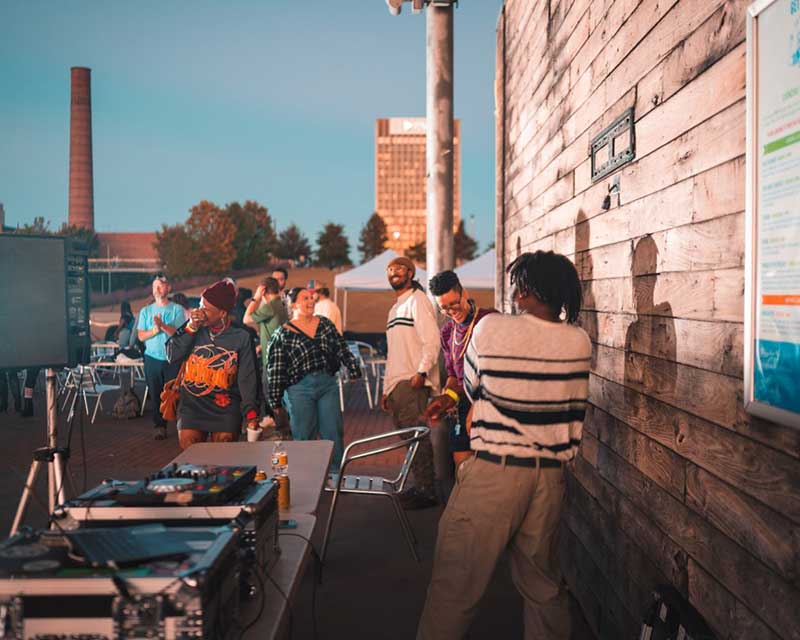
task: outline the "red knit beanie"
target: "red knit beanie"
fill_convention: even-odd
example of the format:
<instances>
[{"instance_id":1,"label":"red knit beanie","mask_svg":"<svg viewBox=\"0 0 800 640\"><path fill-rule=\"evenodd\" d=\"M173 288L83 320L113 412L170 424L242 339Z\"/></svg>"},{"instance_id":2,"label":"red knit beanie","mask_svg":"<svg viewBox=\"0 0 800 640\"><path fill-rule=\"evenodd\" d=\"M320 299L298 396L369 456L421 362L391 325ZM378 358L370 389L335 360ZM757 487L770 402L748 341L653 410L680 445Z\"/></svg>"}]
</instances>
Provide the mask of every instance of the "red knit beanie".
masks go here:
<instances>
[{"instance_id":1,"label":"red knit beanie","mask_svg":"<svg viewBox=\"0 0 800 640\"><path fill-rule=\"evenodd\" d=\"M204 290L201 295L206 300L214 306L224 311L231 312L234 308L236 303L237 293L236 287L233 281L229 277L215 283Z\"/></svg>"}]
</instances>

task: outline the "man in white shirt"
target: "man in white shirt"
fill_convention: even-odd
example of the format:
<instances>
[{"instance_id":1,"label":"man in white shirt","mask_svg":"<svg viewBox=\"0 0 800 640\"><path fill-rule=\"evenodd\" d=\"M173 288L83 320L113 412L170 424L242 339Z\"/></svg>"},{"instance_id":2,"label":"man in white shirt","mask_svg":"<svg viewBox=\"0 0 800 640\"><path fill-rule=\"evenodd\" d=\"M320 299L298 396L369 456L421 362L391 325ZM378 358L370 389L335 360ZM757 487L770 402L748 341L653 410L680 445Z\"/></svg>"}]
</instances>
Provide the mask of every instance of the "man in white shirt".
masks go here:
<instances>
[{"instance_id":1,"label":"man in white shirt","mask_svg":"<svg viewBox=\"0 0 800 640\"><path fill-rule=\"evenodd\" d=\"M438 359L440 347L439 332L434 309L419 283L414 280L415 267L412 261L404 257L397 257L387 266L387 278L397 297L397 301L389 311L386 334L388 351L384 383L384 395L381 400L382 409L392 414L396 428L419 426L423 422L420 417L425 411L431 392L437 392L439 387L439 374ZM400 499L406 509L426 508L437 504L433 458L433 451L430 439L426 438L419 445L412 468L415 486L403 492Z\"/></svg>"},{"instance_id":2,"label":"man in white shirt","mask_svg":"<svg viewBox=\"0 0 800 640\"><path fill-rule=\"evenodd\" d=\"M314 311L314 315L323 316L329 319L335 326L340 335L343 335L343 328L341 311L336 303L330 299L330 292L327 287L323 286L315 289L315 297L316 301Z\"/></svg>"}]
</instances>

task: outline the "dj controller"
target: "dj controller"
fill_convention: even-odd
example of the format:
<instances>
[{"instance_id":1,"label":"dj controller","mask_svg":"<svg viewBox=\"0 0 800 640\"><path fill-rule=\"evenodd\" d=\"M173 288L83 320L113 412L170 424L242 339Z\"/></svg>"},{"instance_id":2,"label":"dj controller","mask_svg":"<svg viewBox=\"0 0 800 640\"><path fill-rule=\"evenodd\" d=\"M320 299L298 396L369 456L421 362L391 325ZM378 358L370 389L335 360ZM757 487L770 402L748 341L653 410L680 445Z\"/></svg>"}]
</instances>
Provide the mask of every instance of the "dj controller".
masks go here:
<instances>
[{"instance_id":1,"label":"dj controller","mask_svg":"<svg viewBox=\"0 0 800 640\"><path fill-rule=\"evenodd\" d=\"M139 481L109 480L58 507L53 515L55 530L24 532L0 544L0 638L19 640L130 638L159 638L180 640L191 638L228 639L228 628L237 629L239 600L250 595L279 555L278 538L277 483L256 473L255 466L212 466L172 464Z\"/></svg>"}]
</instances>

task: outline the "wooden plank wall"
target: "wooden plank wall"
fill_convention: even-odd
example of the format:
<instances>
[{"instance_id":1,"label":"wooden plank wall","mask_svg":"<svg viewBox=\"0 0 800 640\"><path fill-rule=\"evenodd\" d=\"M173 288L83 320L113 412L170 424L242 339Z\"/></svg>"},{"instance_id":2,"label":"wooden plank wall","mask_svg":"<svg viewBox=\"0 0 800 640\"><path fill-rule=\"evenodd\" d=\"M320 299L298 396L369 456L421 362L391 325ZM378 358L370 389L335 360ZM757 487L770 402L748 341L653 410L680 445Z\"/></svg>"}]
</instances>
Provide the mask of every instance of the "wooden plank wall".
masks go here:
<instances>
[{"instance_id":1,"label":"wooden plank wall","mask_svg":"<svg viewBox=\"0 0 800 640\"><path fill-rule=\"evenodd\" d=\"M582 322L594 342L589 409L580 454L570 472L562 551L566 577L598 637L635 638L655 585L669 582L693 603L721 638L800 639L800 432L747 416L742 407L745 99L745 14L746 0L506 0L498 24L497 133L498 248L505 264L523 250L552 249L573 257L585 286ZM628 107L635 107L636 160L619 171L620 191L608 210L600 208L612 177L592 185L588 155L589 141Z\"/></svg>"}]
</instances>

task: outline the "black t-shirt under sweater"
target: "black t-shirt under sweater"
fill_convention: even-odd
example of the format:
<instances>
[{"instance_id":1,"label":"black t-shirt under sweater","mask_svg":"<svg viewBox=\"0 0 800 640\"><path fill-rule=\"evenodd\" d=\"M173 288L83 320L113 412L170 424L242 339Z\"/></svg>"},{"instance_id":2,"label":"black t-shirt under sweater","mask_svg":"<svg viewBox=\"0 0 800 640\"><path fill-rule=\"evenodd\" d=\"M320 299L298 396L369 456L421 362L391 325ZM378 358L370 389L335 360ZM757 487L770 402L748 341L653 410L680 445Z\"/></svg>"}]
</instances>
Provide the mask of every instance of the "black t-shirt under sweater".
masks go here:
<instances>
[{"instance_id":1,"label":"black t-shirt under sweater","mask_svg":"<svg viewBox=\"0 0 800 640\"><path fill-rule=\"evenodd\" d=\"M257 383L255 363L255 353L251 336L246 330L231 325L213 339L205 326L194 334L178 331L166 345L169 362L181 361L186 357L186 364L178 409L178 427L206 431L239 433L243 417L250 411L257 411Z\"/></svg>"}]
</instances>

